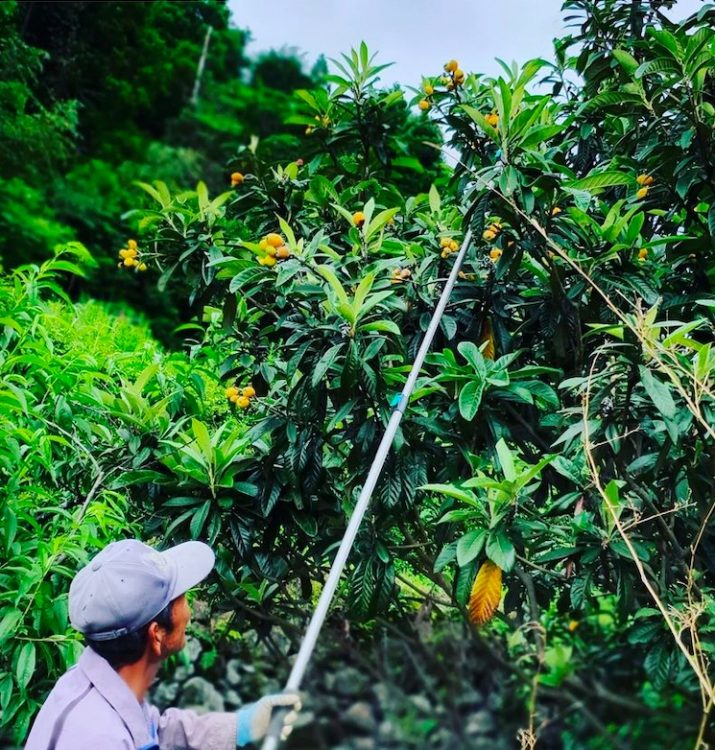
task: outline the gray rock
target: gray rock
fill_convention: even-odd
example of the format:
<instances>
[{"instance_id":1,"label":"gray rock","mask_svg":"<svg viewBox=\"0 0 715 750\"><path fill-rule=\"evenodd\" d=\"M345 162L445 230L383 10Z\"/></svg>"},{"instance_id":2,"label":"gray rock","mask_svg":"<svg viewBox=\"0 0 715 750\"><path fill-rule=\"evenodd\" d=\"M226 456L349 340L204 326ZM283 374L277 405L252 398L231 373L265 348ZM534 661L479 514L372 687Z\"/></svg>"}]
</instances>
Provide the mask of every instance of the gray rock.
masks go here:
<instances>
[{"instance_id":1,"label":"gray rock","mask_svg":"<svg viewBox=\"0 0 715 750\"><path fill-rule=\"evenodd\" d=\"M173 676L174 680L178 683L182 683L186 682L188 678L194 674L195 669L193 664L192 664L178 666L175 670Z\"/></svg>"},{"instance_id":2,"label":"gray rock","mask_svg":"<svg viewBox=\"0 0 715 750\"><path fill-rule=\"evenodd\" d=\"M362 673L356 669L351 667L347 667L332 675L332 685L328 685L326 680L326 687L337 694L346 697L352 697L361 694L364 689L366 680Z\"/></svg>"},{"instance_id":3,"label":"gray rock","mask_svg":"<svg viewBox=\"0 0 715 750\"><path fill-rule=\"evenodd\" d=\"M462 709L475 708L473 709L484 707L485 701L483 694L476 690L466 690L458 696L455 702L458 707Z\"/></svg>"},{"instance_id":4,"label":"gray rock","mask_svg":"<svg viewBox=\"0 0 715 750\"><path fill-rule=\"evenodd\" d=\"M197 639L193 637L187 637L184 652L192 664L198 660L202 650L201 642Z\"/></svg>"},{"instance_id":5,"label":"gray rock","mask_svg":"<svg viewBox=\"0 0 715 750\"><path fill-rule=\"evenodd\" d=\"M375 740L371 737L367 736L365 737L359 737L352 739L350 747L354 750L374 750L377 746Z\"/></svg>"},{"instance_id":6,"label":"gray rock","mask_svg":"<svg viewBox=\"0 0 715 750\"><path fill-rule=\"evenodd\" d=\"M503 697L500 693L496 691L491 691L487 698L486 704L489 709L493 711L497 711L502 708L503 704Z\"/></svg>"},{"instance_id":7,"label":"gray rock","mask_svg":"<svg viewBox=\"0 0 715 750\"><path fill-rule=\"evenodd\" d=\"M377 723L373 714L372 706L368 703L364 701L359 701L351 705L342 718L344 726L365 733L371 733L375 731Z\"/></svg>"},{"instance_id":8,"label":"gray rock","mask_svg":"<svg viewBox=\"0 0 715 750\"><path fill-rule=\"evenodd\" d=\"M434 712L432 703L424 695L414 695L409 698L412 705L416 708L419 713L427 715L432 715Z\"/></svg>"},{"instance_id":9,"label":"gray rock","mask_svg":"<svg viewBox=\"0 0 715 750\"><path fill-rule=\"evenodd\" d=\"M186 681L183 687L180 699L179 706L183 708L189 708L202 709L206 711L224 711L225 709L223 697L218 692L213 685L203 678L196 676Z\"/></svg>"},{"instance_id":10,"label":"gray rock","mask_svg":"<svg viewBox=\"0 0 715 750\"><path fill-rule=\"evenodd\" d=\"M388 706L391 702L391 692L388 686L383 683L376 683L372 689L373 693L377 702L381 706Z\"/></svg>"},{"instance_id":11,"label":"gray rock","mask_svg":"<svg viewBox=\"0 0 715 750\"><path fill-rule=\"evenodd\" d=\"M465 734L470 737L489 734L493 731L494 727L492 716L488 711L482 710L471 714L467 719L465 727Z\"/></svg>"},{"instance_id":12,"label":"gray rock","mask_svg":"<svg viewBox=\"0 0 715 750\"><path fill-rule=\"evenodd\" d=\"M242 662L238 659L232 659L227 662L225 676L227 683L232 687L238 687L241 682L241 674Z\"/></svg>"},{"instance_id":13,"label":"gray rock","mask_svg":"<svg viewBox=\"0 0 715 750\"><path fill-rule=\"evenodd\" d=\"M224 702L227 709L231 710L235 710L243 705L243 701L239 694L233 689L228 689L223 694Z\"/></svg>"},{"instance_id":14,"label":"gray rock","mask_svg":"<svg viewBox=\"0 0 715 750\"><path fill-rule=\"evenodd\" d=\"M169 681L159 683L152 692L152 702L157 704L160 706L170 706L175 703L179 689L178 683Z\"/></svg>"},{"instance_id":15,"label":"gray rock","mask_svg":"<svg viewBox=\"0 0 715 750\"><path fill-rule=\"evenodd\" d=\"M398 733L397 728L394 723L388 720L384 720L379 724L378 733L381 742L388 742L395 739Z\"/></svg>"},{"instance_id":16,"label":"gray rock","mask_svg":"<svg viewBox=\"0 0 715 750\"><path fill-rule=\"evenodd\" d=\"M487 738L478 738L478 739L470 741L469 746L469 750L498 750L498 747L494 745L493 739Z\"/></svg>"}]
</instances>

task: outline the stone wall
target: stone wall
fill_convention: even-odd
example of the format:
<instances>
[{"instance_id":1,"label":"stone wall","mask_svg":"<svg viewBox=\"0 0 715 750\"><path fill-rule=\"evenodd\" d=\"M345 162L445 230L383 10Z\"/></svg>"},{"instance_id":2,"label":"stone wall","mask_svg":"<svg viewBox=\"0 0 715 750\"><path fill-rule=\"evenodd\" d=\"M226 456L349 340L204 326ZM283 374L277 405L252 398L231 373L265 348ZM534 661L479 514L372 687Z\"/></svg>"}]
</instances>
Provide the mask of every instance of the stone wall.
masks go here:
<instances>
[{"instance_id":1,"label":"stone wall","mask_svg":"<svg viewBox=\"0 0 715 750\"><path fill-rule=\"evenodd\" d=\"M471 652L475 642L464 643L461 628L455 627L435 638L435 644L422 644L383 634L357 643L339 631L326 630L313 659L304 687L303 706L293 734L283 747L293 750L408 750L427 747L439 750L504 750L516 748L517 716L510 716L497 676ZM264 694L281 690L290 666L288 639L273 631L273 652L252 633L234 642L219 645L216 659L214 645L189 638L186 651L187 664L165 669L150 698L160 709L172 705L203 710L234 710Z\"/></svg>"}]
</instances>

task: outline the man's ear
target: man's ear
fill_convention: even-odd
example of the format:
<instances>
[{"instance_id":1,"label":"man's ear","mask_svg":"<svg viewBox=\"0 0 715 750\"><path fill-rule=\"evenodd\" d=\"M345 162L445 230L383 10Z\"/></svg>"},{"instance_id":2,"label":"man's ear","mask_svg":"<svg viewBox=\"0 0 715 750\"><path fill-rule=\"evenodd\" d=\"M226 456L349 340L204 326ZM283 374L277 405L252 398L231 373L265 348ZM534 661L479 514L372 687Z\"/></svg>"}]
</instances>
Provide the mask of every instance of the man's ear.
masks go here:
<instances>
[{"instance_id":1,"label":"man's ear","mask_svg":"<svg viewBox=\"0 0 715 750\"><path fill-rule=\"evenodd\" d=\"M166 634L166 631L155 621L150 623L147 632L147 648L151 656L157 658L162 658L164 649L163 645Z\"/></svg>"}]
</instances>

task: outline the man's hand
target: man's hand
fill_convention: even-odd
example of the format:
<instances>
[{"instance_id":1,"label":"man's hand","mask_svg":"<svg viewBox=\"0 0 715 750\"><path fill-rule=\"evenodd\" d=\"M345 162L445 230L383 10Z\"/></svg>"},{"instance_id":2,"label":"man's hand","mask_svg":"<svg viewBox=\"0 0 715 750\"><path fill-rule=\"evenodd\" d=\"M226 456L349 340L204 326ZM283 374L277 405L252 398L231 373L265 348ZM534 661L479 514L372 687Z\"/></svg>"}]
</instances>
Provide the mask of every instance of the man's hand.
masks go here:
<instances>
[{"instance_id":1,"label":"man's hand","mask_svg":"<svg viewBox=\"0 0 715 750\"><path fill-rule=\"evenodd\" d=\"M263 739L268 731L275 708L288 708L292 709L283 717L283 727L281 733L281 739L286 739L292 730L292 726L301 707L300 699L297 693L282 693L265 696L255 703L246 706L238 711L237 718L237 745L242 746Z\"/></svg>"}]
</instances>

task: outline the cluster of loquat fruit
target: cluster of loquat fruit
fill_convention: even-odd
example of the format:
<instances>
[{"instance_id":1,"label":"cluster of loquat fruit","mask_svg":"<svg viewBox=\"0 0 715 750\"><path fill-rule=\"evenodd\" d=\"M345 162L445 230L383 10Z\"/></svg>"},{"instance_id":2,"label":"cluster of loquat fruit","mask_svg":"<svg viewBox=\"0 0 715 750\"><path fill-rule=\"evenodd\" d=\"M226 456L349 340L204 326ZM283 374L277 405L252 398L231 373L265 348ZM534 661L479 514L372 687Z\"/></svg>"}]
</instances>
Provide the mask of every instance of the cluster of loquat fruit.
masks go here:
<instances>
[{"instance_id":1,"label":"cluster of loquat fruit","mask_svg":"<svg viewBox=\"0 0 715 750\"><path fill-rule=\"evenodd\" d=\"M226 388L225 395L230 402L242 409L247 409L250 405L251 399L256 396L256 390L250 385L243 388L239 388L235 386L230 386Z\"/></svg>"},{"instance_id":2,"label":"cluster of loquat fruit","mask_svg":"<svg viewBox=\"0 0 715 750\"><path fill-rule=\"evenodd\" d=\"M463 85L466 79L464 71L460 68L457 60L453 59L444 64L444 70L446 74L439 77L439 82L449 91L453 91ZM432 104L432 98L435 93L435 87L432 81L425 79L422 85L422 89L424 96L418 103L418 107L424 112L430 111ZM499 115L493 111L485 115L486 122L492 127L497 128L499 121Z\"/></svg>"},{"instance_id":3,"label":"cluster of loquat fruit","mask_svg":"<svg viewBox=\"0 0 715 750\"><path fill-rule=\"evenodd\" d=\"M503 227L501 223L495 220L494 222L490 223L481 236L486 242L491 243L495 241L502 232ZM489 256L491 260L495 263L499 260L503 252L501 248L497 247L493 247L490 251Z\"/></svg>"},{"instance_id":4,"label":"cluster of loquat fruit","mask_svg":"<svg viewBox=\"0 0 715 750\"><path fill-rule=\"evenodd\" d=\"M306 135L311 135L317 127L328 128L331 124L331 119L326 115L315 115L314 118L318 123L316 126L310 125L307 126L305 132Z\"/></svg>"},{"instance_id":5,"label":"cluster of loquat fruit","mask_svg":"<svg viewBox=\"0 0 715 750\"><path fill-rule=\"evenodd\" d=\"M269 233L259 242L259 248L265 253L258 257L258 264L265 266L272 267L279 261L289 259L292 254L289 248L285 244L284 238L280 235L276 233Z\"/></svg>"},{"instance_id":6,"label":"cluster of loquat fruit","mask_svg":"<svg viewBox=\"0 0 715 750\"><path fill-rule=\"evenodd\" d=\"M358 211L353 214L352 220L353 218L353 223L356 227L360 228L364 225L365 221L365 216L362 211Z\"/></svg>"},{"instance_id":7,"label":"cluster of loquat fruit","mask_svg":"<svg viewBox=\"0 0 715 750\"><path fill-rule=\"evenodd\" d=\"M650 186L652 186L655 181L651 175L647 174L641 174L637 176L636 181L640 187L636 193L636 200L642 200L646 198L648 194Z\"/></svg>"},{"instance_id":8,"label":"cluster of loquat fruit","mask_svg":"<svg viewBox=\"0 0 715 750\"><path fill-rule=\"evenodd\" d=\"M231 187L235 187L239 186L243 183L245 179L244 175L240 172L233 172L230 177L231 181Z\"/></svg>"},{"instance_id":9,"label":"cluster of loquat fruit","mask_svg":"<svg viewBox=\"0 0 715 750\"><path fill-rule=\"evenodd\" d=\"M397 267L392 270L390 283L392 284L401 283L407 280L411 277L411 271L406 268L402 269Z\"/></svg>"},{"instance_id":10,"label":"cluster of loquat fruit","mask_svg":"<svg viewBox=\"0 0 715 750\"><path fill-rule=\"evenodd\" d=\"M453 59L444 64L444 70L448 75L441 78L441 82L445 85L448 90L452 90L457 87L463 84L466 77L464 71L460 69L458 61Z\"/></svg>"},{"instance_id":11,"label":"cluster of loquat fruit","mask_svg":"<svg viewBox=\"0 0 715 750\"><path fill-rule=\"evenodd\" d=\"M452 59L444 65L444 71L448 74L440 77L440 83L446 87L447 91L452 91L465 83L466 74L460 68L457 60ZM433 83L425 79L422 86L425 97L418 102L418 107L423 111L427 111L432 107L432 102L431 98L435 91Z\"/></svg>"},{"instance_id":12,"label":"cluster of loquat fruit","mask_svg":"<svg viewBox=\"0 0 715 750\"><path fill-rule=\"evenodd\" d=\"M458 243L454 239L446 237L442 237L440 240L441 258L446 259L452 254L458 251L459 247Z\"/></svg>"},{"instance_id":13,"label":"cluster of loquat fruit","mask_svg":"<svg viewBox=\"0 0 715 750\"><path fill-rule=\"evenodd\" d=\"M120 249L118 255L120 262L117 264L119 268L125 267L129 268L133 267L136 271L143 272L147 270L148 266L140 258L137 242L132 239L127 240L127 247Z\"/></svg>"}]
</instances>

